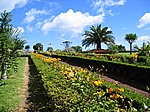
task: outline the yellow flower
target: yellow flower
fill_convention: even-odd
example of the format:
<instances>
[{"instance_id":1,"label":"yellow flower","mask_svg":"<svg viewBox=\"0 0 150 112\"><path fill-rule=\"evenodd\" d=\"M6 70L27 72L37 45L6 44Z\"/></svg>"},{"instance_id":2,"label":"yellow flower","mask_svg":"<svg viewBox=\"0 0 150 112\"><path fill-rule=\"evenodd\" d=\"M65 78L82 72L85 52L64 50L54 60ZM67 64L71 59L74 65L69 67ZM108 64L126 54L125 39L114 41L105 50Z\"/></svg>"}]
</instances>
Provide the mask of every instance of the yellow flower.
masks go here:
<instances>
[{"instance_id":1,"label":"yellow flower","mask_svg":"<svg viewBox=\"0 0 150 112\"><path fill-rule=\"evenodd\" d=\"M122 88L116 88L117 91L124 92L124 89Z\"/></svg>"},{"instance_id":2,"label":"yellow flower","mask_svg":"<svg viewBox=\"0 0 150 112\"><path fill-rule=\"evenodd\" d=\"M101 95L102 93L101 92L97 92L97 94Z\"/></svg>"},{"instance_id":3,"label":"yellow flower","mask_svg":"<svg viewBox=\"0 0 150 112\"><path fill-rule=\"evenodd\" d=\"M62 59L58 58L56 59L59 61Z\"/></svg>"},{"instance_id":4,"label":"yellow flower","mask_svg":"<svg viewBox=\"0 0 150 112\"><path fill-rule=\"evenodd\" d=\"M70 72L68 75L71 77L74 77L74 72Z\"/></svg>"},{"instance_id":5,"label":"yellow flower","mask_svg":"<svg viewBox=\"0 0 150 112\"><path fill-rule=\"evenodd\" d=\"M91 83L97 86L101 85L103 81L104 80L100 80L96 81L94 81Z\"/></svg>"},{"instance_id":6,"label":"yellow flower","mask_svg":"<svg viewBox=\"0 0 150 112\"><path fill-rule=\"evenodd\" d=\"M132 54L132 56L131 54L132 58L137 58L139 56L136 54Z\"/></svg>"}]
</instances>

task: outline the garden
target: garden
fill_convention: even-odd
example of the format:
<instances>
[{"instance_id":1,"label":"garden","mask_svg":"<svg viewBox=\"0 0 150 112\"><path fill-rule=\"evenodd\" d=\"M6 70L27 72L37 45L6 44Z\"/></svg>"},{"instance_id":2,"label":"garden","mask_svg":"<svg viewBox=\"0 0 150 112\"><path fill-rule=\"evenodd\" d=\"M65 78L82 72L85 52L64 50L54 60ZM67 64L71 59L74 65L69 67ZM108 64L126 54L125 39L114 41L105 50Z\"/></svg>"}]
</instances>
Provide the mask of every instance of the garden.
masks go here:
<instances>
[{"instance_id":1,"label":"garden","mask_svg":"<svg viewBox=\"0 0 150 112\"><path fill-rule=\"evenodd\" d=\"M137 38L136 34L126 34L125 39L129 42L130 48L129 54L127 55L123 52L126 52L124 46L120 45L115 45L114 37L110 35L113 31L108 31L108 27L101 28L101 25L97 25L97 27L91 26L89 31L85 31L85 34L82 35L86 37L82 41L82 46L88 47L91 45L96 45L96 50L82 51L82 47L78 46L74 46L70 47L71 42L67 41L63 42L66 48L62 51L58 49L54 51L52 47L51 48L52 43L50 43L46 51L43 51L43 46L40 42L34 45L33 46L34 51L29 51L30 47L29 45L24 46L26 41L21 38L19 29L13 28L10 23L12 20L12 14L5 11L1 13L0 22L0 75L0 112L9 112L20 111L20 102L22 101L25 103L26 109L25 111L29 111L64 112L150 112L150 95L145 96L134 91L128 88L121 86L117 83L110 82L101 77L109 73L109 76L114 76L120 78L124 78L125 80L132 81L136 84L144 86L143 90L149 94L150 94L150 56L149 58L150 50L150 42L144 43L142 47L134 46L135 51L132 50L132 44ZM108 50L102 50L101 43L108 45ZM29 68L25 72L27 64ZM27 79L25 81L25 75L28 75ZM24 83L26 87L23 91ZM29 93L24 96L24 92ZM94 52L99 50L101 52Z\"/></svg>"}]
</instances>

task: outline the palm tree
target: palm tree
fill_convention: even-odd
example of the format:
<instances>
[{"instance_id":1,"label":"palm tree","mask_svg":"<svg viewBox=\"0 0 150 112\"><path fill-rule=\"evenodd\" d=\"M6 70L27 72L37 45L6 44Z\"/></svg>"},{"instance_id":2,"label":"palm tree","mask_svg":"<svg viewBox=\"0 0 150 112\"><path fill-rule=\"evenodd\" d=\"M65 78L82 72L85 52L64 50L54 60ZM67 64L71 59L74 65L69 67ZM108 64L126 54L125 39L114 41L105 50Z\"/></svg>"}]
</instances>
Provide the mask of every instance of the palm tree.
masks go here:
<instances>
[{"instance_id":1,"label":"palm tree","mask_svg":"<svg viewBox=\"0 0 150 112\"><path fill-rule=\"evenodd\" d=\"M125 40L129 42L130 46L130 54L132 54L132 44L136 39L137 41L137 37L136 34L135 34L129 33L131 34L126 34L125 39Z\"/></svg>"},{"instance_id":2,"label":"palm tree","mask_svg":"<svg viewBox=\"0 0 150 112\"><path fill-rule=\"evenodd\" d=\"M107 29L109 28L107 27L101 28L101 23L99 26L98 24L96 28L93 26L90 27L90 31L84 31L86 32L82 35L86 37L82 40L82 46L89 47L89 45L95 45L95 44L97 45L97 49L101 49L101 43L103 43L107 45L110 43L114 43L114 37L110 34L112 34L112 31Z\"/></svg>"},{"instance_id":3,"label":"palm tree","mask_svg":"<svg viewBox=\"0 0 150 112\"><path fill-rule=\"evenodd\" d=\"M142 47L138 47L136 44L134 47L134 49L138 51L138 55L141 56L150 56L150 42L144 43L146 42L143 42Z\"/></svg>"}]
</instances>

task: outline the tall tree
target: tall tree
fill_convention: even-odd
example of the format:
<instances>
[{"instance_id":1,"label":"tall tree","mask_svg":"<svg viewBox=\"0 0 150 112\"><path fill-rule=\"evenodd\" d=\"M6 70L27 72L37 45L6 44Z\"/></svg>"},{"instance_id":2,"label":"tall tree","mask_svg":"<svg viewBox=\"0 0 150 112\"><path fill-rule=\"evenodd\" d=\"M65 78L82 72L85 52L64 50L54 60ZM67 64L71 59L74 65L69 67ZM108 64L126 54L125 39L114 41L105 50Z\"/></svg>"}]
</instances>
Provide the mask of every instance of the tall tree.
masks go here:
<instances>
[{"instance_id":1,"label":"tall tree","mask_svg":"<svg viewBox=\"0 0 150 112\"><path fill-rule=\"evenodd\" d=\"M73 43L69 41L65 41L63 42L62 42L65 47L65 49L69 48L71 46L69 45Z\"/></svg>"},{"instance_id":2,"label":"tall tree","mask_svg":"<svg viewBox=\"0 0 150 112\"><path fill-rule=\"evenodd\" d=\"M137 41L137 35L135 34L129 33L131 34L126 34L125 38L126 42L127 40L130 45L130 54L132 54L132 47L133 41L134 43L136 39Z\"/></svg>"},{"instance_id":3,"label":"tall tree","mask_svg":"<svg viewBox=\"0 0 150 112\"><path fill-rule=\"evenodd\" d=\"M0 19L0 59L1 67L0 65L1 75L1 79L6 79L7 77L7 73L10 67L14 67L15 70L16 67L14 66L17 66L15 60L16 62L18 51L16 50L23 48L24 43L25 45L25 40L23 40L21 39L19 33L20 35L20 31L18 29L14 28L12 28L12 24L9 23L12 21L12 17L11 13L9 13L5 11L2 14L1 12Z\"/></svg>"},{"instance_id":4,"label":"tall tree","mask_svg":"<svg viewBox=\"0 0 150 112\"><path fill-rule=\"evenodd\" d=\"M101 23L99 26L98 24L96 28L93 26L90 27L90 31L84 31L86 32L82 35L85 37L82 41L82 46L85 46L85 48L90 46L91 45L95 45L95 44L97 45L97 49L101 49L101 43L103 43L107 45L110 43L114 43L114 36L110 35L112 34L112 31L107 29L109 28L107 27L101 28Z\"/></svg>"}]
</instances>

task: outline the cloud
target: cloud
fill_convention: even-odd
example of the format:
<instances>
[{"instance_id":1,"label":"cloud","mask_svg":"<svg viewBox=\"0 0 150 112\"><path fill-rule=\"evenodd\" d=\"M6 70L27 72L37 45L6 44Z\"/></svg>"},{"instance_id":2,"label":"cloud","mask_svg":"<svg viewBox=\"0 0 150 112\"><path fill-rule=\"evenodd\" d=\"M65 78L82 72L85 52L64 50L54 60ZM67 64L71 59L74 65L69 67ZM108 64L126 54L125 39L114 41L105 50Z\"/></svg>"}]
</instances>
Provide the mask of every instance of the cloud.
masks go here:
<instances>
[{"instance_id":1,"label":"cloud","mask_svg":"<svg viewBox=\"0 0 150 112\"><path fill-rule=\"evenodd\" d=\"M65 41L70 41L63 38L59 37L60 40Z\"/></svg>"},{"instance_id":2,"label":"cloud","mask_svg":"<svg viewBox=\"0 0 150 112\"><path fill-rule=\"evenodd\" d=\"M57 3L53 2L49 2L50 7L54 9L52 10L61 8L61 5Z\"/></svg>"},{"instance_id":3,"label":"cloud","mask_svg":"<svg viewBox=\"0 0 150 112\"><path fill-rule=\"evenodd\" d=\"M59 15L53 18L53 19L50 23L50 21L45 22L43 26L42 25L42 30L43 30L45 35L49 33L48 32L53 30L55 31L59 31L59 32L64 34L68 33L72 36L70 37L74 37L78 36L78 34L82 33L85 27L89 25L98 24L102 22L103 22L104 16L104 15L91 16L89 13L83 13L79 11L77 12L75 12L71 9L70 8L67 12L63 13L62 13Z\"/></svg>"},{"instance_id":4,"label":"cloud","mask_svg":"<svg viewBox=\"0 0 150 112\"><path fill-rule=\"evenodd\" d=\"M140 18L139 23L139 25L137 25L137 28L141 28L148 24L150 24L150 13L146 13Z\"/></svg>"},{"instance_id":5,"label":"cloud","mask_svg":"<svg viewBox=\"0 0 150 112\"><path fill-rule=\"evenodd\" d=\"M32 8L31 10L25 13L26 16L24 20L25 23L29 23L33 21L34 19L35 21L35 16L38 15L44 15L48 14L48 12L44 10L39 10Z\"/></svg>"},{"instance_id":6,"label":"cloud","mask_svg":"<svg viewBox=\"0 0 150 112\"><path fill-rule=\"evenodd\" d=\"M96 12L101 13L107 13L113 16L112 11L111 10L107 11L106 9L109 7L116 6L124 5L126 1L127 0L92 0L92 2L91 6L95 7L94 8L94 9L98 9L98 11Z\"/></svg>"},{"instance_id":7,"label":"cloud","mask_svg":"<svg viewBox=\"0 0 150 112\"><path fill-rule=\"evenodd\" d=\"M29 0L0 0L0 12L3 12L5 9L7 12L11 12L13 9L22 7L26 5Z\"/></svg>"},{"instance_id":8,"label":"cloud","mask_svg":"<svg viewBox=\"0 0 150 112\"><path fill-rule=\"evenodd\" d=\"M150 36L142 36L138 38L137 41L149 41L150 40Z\"/></svg>"},{"instance_id":9,"label":"cloud","mask_svg":"<svg viewBox=\"0 0 150 112\"><path fill-rule=\"evenodd\" d=\"M27 25L26 27L28 31L29 30L31 33L33 30L33 28L31 26Z\"/></svg>"},{"instance_id":10,"label":"cloud","mask_svg":"<svg viewBox=\"0 0 150 112\"><path fill-rule=\"evenodd\" d=\"M42 25L42 22L38 22L38 24L37 22L35 26L38 30Z\"/></svg>"}]
</instances>

